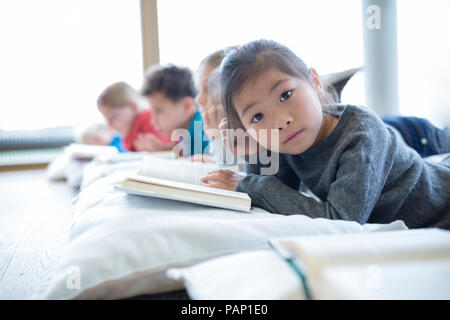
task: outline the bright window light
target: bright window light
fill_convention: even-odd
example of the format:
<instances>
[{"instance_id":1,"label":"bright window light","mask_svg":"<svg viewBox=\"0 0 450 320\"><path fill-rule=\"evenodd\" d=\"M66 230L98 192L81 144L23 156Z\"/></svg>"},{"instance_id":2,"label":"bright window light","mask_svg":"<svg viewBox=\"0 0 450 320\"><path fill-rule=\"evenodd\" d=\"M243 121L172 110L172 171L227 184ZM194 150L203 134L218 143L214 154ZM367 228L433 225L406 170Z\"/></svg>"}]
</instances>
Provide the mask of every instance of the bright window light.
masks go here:
<instances>
[{"instance_id":1,"label":"bright window light","mask_svg":"<svg viewBox=\"0 0 450 320\"><path fill-rule=\"evenodd\" d=\"M0 57L0 129L7 130L33 129L65 125L84 126L90 123L103 121L95 105L98 94L108 85L116 81L126 81L137 89L141 87L143 70L141 37L140 0L83 0L75 1L47 0L23 0L19 1L0 1L0 38L2 46ZM337 1L331 0L226 0L164 0L158 2L159 43L161 63L173 63L186 66L195 71L203 58L217 49L261 38L273 39L286 45L299 55L308 65L316 68L320 74L337 72L363 65L362 42L362 12L360 0ZM434 0L424 5L422 0L398 0L399 99L401 114L426 117L439 125L450 125L450 45L449 41L450 19L450 0ZM358 73L344 90L342 98L345 103L364 104L364 76Z\"/></svg>"},{"instance_id":2,"label":"bright window light","mask_svg":"<svg viewBox=\"0 0 450 320\"><path fill-rule=\"evenodd\" d=\"M225 1L207 0L158 0L158 13L161 63L170 62L186 66L196 71L201 60L210 53L220 48L243 43L260 38L273 39L289 47L301 57L307 65L315 67L322 74L341 71L363 65L362 27L362 9L361 1L305 0L229 0ZM450 125L450 44L449 40L450 24L450 0L434 0L424 4L423 0L397 0L398 26L399 96L401 114L428 118L438 125ZM342 102L365 105L363 73L355 75L343 91Z\"/></svg>"},{"instance_id":3,"label":"bright window light","mask_svg":"<svg viewBox=\"0 0 450 320\"><path fill-rule=\"evenodd\" d=\"M428 118L437 125L450 127L450 4L450 0L435 0L425 3L420 0L398 0L398 43L399 65L399 88L400 110L402 114Z\"/></svg>"},{"instance_id":4,"label":"bright window light","mask_svg":"<svg viewBox=\"0 0 450 320\"><path fill-rule=\"evenodd\" d=\"M140 19L140 2L136 0L84 0L72 1L50 0L22 0L20 1L0 1L0 37L1 41L0 66L0 90L1 94L0 115L0 129L9 130L34 129L65 125L83 126L89 123L103 120L96 107L96 99L103 88L116 81L125 81L138 89L142 84L143 70Z\"/></svg>"},{"instance_id":5,"label":"bright window light","mask_svg":"<svg viewBox=\"0 0 450 320\"><path fill-rule=\"evenodd\" d=\"M160 58L162 63L174 63L187 66L196 71L201 60L213 51L227 46L243 44L249 41L261 38L271 39L286 45L300 56L308 66L316 68L320 74L330 73L361 66L362 57L361 5L359 0L347 1L319 0L315 1L307 0L229 0L225 1L207 0L164 0L158 2L158 14L160 49Z\"/></svg>"}]
</instances>

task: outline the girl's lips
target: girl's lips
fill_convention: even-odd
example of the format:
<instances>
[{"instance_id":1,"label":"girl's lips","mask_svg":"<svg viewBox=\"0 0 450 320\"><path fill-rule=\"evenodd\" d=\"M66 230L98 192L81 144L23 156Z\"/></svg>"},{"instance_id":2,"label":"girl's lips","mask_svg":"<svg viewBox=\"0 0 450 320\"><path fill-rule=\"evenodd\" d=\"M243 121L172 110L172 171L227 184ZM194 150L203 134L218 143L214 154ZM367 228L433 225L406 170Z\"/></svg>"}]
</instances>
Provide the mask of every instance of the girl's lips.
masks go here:
<instances>
[{"instance_id":1,"label":"girl's lips","mask_svg":"<svg viewBox=\"0 0 450 320\"><path fill-rule=\"evenodd\" d=\"M301 130L298 130L294 132L289 135L288 136L283 143L286 143L292 140L298 136L303 132L303 129L299 129Z\"/></svg>"}]
</instances>

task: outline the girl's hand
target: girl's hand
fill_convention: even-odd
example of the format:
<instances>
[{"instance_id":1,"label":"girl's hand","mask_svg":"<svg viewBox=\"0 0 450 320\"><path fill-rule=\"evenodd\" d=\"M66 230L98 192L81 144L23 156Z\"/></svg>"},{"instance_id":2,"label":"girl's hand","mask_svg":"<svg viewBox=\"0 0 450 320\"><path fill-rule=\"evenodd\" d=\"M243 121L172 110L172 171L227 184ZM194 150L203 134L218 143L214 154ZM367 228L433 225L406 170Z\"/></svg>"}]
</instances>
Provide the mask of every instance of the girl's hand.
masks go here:
<instances>
[{"instance_id":1,"label":"girl's hand","mask_svg":"<svg viewBox=\"0 0 450 320\"><path fill-rule=\"evenodd\" d=\"M200 178L202 182L207 183L208 187L218 188L228 190L235 191L238 183L244 176L227 169L218 169L220 170L215 170L208 173L207 175Z\"/></svg>"},{"instance_id":2,"label":"girl's hand","mask_svg":"<svg viewBox=\"0 0 450 320\"><path fill-rule=\"evenodd\" d=\"M225 117L225 113L221 105L214 105L210 107L201 111L204 126L204 130L210 140L213 140L220 137L213 134L215 130L214 129L218 130L221 119Z\"/></svg>"},{"instance_id":3,"label":"girl's hand","mask_svg":"<svg viewBox=\"0 0 450 320\"><path fill-rule=\"evenodd\" d=\"M241 156L244 155L250 155L258 153L258 143L251 137L246 133L244 133L244 141L245 141L244 145L238 144L238 138L232 134L232 130L228 130L228 120L225 116L221 121L219 128L221 132L223 145L228 153ZM231 139L234 139L233 144L230 143Z\"/></svg>"}]
</instances>

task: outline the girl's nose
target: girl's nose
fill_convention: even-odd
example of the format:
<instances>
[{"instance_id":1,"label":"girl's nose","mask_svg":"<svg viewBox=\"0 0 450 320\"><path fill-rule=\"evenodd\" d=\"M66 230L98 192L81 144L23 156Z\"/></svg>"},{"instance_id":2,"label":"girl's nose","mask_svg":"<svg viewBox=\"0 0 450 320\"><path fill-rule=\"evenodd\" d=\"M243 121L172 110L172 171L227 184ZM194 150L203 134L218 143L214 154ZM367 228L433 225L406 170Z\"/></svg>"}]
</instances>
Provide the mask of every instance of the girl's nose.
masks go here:
<instances>
[{"instance_id":1,"label":"girl's nose","mask_svg":"<svg viewBox=\"0 0 450 320\"><path fill-rule=\"evenodd\" d=\"M285 129L292 123L292 119L290 115L286 115L284 116L280 116L280 120L279 120L280 125L278 126L280 131L281 130Z\"/></svg>"}]
</instances>

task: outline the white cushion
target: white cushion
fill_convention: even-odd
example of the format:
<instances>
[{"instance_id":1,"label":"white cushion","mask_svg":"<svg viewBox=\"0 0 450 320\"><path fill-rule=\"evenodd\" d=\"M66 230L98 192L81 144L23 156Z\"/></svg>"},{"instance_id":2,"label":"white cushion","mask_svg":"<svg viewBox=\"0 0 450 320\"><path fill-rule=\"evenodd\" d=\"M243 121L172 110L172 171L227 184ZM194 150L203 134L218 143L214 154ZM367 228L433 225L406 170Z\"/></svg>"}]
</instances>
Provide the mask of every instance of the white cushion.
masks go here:
<instances>
[{"instance_id":1,"label":"white cushion","mask_svg":"<svg viewBox=\"0 0 450 320\"><path fill-rule=\"evenodd\" d=\"M266 249L234 254L209 260L187 268L175 268L167 270L167 276L175 280L182 280L190 298L203 300L207 299L214 300L276 300L305 299L303 288L298 277L288 265L271 249Z\"/></svg>"},{"instance_id":2,"label":"white cushion","mask_svg":"<svg viewBox=\"0 0 450 320\"><path fill-rule=\"evenodd\" d=\"M355 222L351 222L323 219L313 219L300 214L291 216L271 214L261 209L256 209L250 214L161 199L127 195L114 190L113 186L123 180L129 172L115 172L88 185L80 193L73 210L73 223L67 245L61 256L54 276L51 280L44 298L55 299L83 298L88 299L117 299L143 294L160 293L182 288L182 282L168 278L165 273L170 268L189 266L216 257L239 252L269 248L267 240L272 237L318 234L361 232L407 229L404 223L399 221L384 225L372 224L361 225Z\"/></svg>"},{"instance_id":3,"label":"white cushion","mask_svg":"<svg viewBox=\"0 0 450 320\"><path fill-rule=\"evenodd\" d=\"M231 300L305 299L303 286L298 276L272 249L233 254L206 261L190 267L169 269L167 274L171 279L182 280L191 299ZM448 277L450 270L450 259L435 259L392 263L335 265L325 268L320 273L320 279L315 284L316 291L314 295L314 299L389 299L450 299L450 288L448 284Z\"/></svg>"},{"instance_id":4,"label":"white cushion","mask_svg":"<svg viewBox=\"0 0 450 320\"><path fill-rule=\"evenodd\" d=\"M69 186L76 188L80 186L83 173L83 169L87 162L72 159L66 154L64 153L57 157L52 160L47 167L46 172L48 180L53 181L57 180L66 179Z\"/></svg>"}]
</instances>

